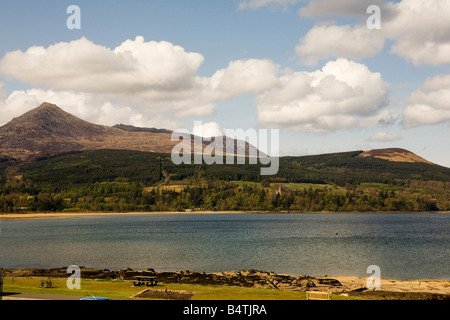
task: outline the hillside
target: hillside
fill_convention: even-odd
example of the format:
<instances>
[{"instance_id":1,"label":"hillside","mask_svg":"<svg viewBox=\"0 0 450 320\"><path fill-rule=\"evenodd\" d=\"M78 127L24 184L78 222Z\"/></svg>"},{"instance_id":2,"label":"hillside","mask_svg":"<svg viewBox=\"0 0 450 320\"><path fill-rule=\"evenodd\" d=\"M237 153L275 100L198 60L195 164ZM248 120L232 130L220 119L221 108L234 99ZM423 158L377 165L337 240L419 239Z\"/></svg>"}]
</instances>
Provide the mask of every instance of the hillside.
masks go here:
<instances>
[{"instance_id":1,"label":"hillside","mask_svg":"<svg viewBox=\"0 0 450 320\"><path fill-rule=\"evenodd\" d=\"M33 211L169 211L191 209L220 210L331 211L404 211L417 212L443 210L450 210L450 168L424 163L405 163L367 157L359 157L361 151L302 157L284 157L280 159L280 172L274 177L260 176L259 165L173 165L169 154L116 150L99 150L95 151L78 151L42 158L36 162L20 166L7 166L7 161L0 165L0 212L16 212L20 207Z\"/></svg>"},{"instance_id":2,"label":"hillside","mask_svg":"<svg viewBox=\"0 0 450 320\"><path fill-rule=\"evenodd\" d=\"M32 160L38 157L70 151L106 149L110 148L121 150L138 150L156 152L170 152L176 143L171 141L171 135L166 133L140 132L129 132L111 127L93 124L78 118L64 111L54 104L44 103L38 107L13 120L0 128L0 155L4 158L14 158L20 160Z\"/></svg>"},{"instance_id":3,"label":"hillside","mask_svg":"<svg viewBox=\"0 0 450 320\"><path fill-rule=\"evenodd\" d=\"M142 151L160 153L170 153L179 142L171 140L172 131L163 129L140 128L124 125L119 125L112 127L94 124L78 118L53 104L44 103L38 107L14 119L0 128L0 159L13 158L19 161L31 162L38 158L65 152L87 150L97 150L108 149ZM235 155L239 153L238 145L242 142L248 155L249 149L254 147L243 141L231 139L227 142L234 148ZM206 140L201 142L199 137L190 136L191 145L196 141L200 141L204 149L210 142ZM189 137L183 141L189 143Z\"/></svg>"},{"instance_id":4,"label":"hillside","mask_svg":"<svg viewBox=\"0 0 450 320\"><path fill-rule=\"evenodd\" d=\"M419 163L423 163L432 164L432 163L413 153L407 150L399 148L389 148L387 149L380 149L372 150L365 152L361 153L358 157L372 157L386 160L394 162L402 162Z\"/></svg>"},{"instance_id":5,"label":"hillside","mask_svg":"<svg viewBox=\"0 0 450 320\"><path fill-rule=\"evenodd\" d=\"M375 158L359 157L362 151L298 157L280 157L280 170L276 176L260 176L260 165L252 165L248 164L240 165L174 165L169 154L130 151L110 150L99 150L97 151L69 152L55 156L43 157L39 161L18 167L20 174L30 178L37 183L42 183L54 186L81 183L111 182L115 179L124 179L131 182L152 184L168 181L175 182L200 175L206 178L228 181L239 181L260 182L268 179L272 182L295 183L330 184L341 186L365 183L383 183L392 185L401 184L409 180L435 181L450 182L450 169L442 166L419 163L390 162L385 160Z\"/></svg>"},{"instance_id":6,"label":"hillside","mask_svg":"<svg viewBox=\"0 0 450 320\"><path fill-rule=\"evenodd\" d=\"M393 148L367 151L355 151L311 156L283 157L279 158L279 172L273 176L260 176L260 165L250 165L247 157L246 164L220 165L174 165L169 154L178 142L171 141L171 131L163 129L141 128L125 125L110 127L93 124L78 118L51 104L45 103L0 128L0 212L45 211L151 211L196 210L307 211L317 212L324 211L403 211L416 212L450 210L450 169L434 164L406 150ZM235 139L223 142L234 148L236 157L238 145L244 142ZM189 135L188 143L198 142L199 137ZM254 147L245 143L246 155ZM204 148L210 141L203 141Z\"/></svg>"}]
</instances>

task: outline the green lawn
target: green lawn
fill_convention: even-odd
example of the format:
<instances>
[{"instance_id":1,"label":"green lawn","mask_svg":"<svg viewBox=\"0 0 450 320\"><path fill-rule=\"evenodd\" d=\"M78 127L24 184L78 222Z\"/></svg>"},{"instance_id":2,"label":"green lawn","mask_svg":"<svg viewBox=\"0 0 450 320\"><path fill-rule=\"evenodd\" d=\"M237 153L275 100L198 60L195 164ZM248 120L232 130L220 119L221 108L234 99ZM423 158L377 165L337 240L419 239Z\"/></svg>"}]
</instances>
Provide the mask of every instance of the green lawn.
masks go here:
<instances>
[{"instance_id":1,"label":"green lawn","mask_svg":"<svg viewBox=\"0 0 450 320\"><path fill-rule=\"evenodd\" d=\"M145 289L144 288L134 287L131 281L109 280L93 280L85 279L81 281L81 290L69 290L66 285L67 278L52 278L52 288L46 289L40 287L41 280L46 278L40 278L36 277L28 278L16 278L6 277L4 280L4 292L32 293L62 295L85 296L100 296L115 299L127 299ZM155 289L182 290L190 291L195 293L191 300L305 300L307 295L303 292L297 292L285 290L279 290L267 288L252 288L206 285L176 284L167 284L161 283ZM350 297L345 297L333 294L332 299L336 300L349 299L355 299Z\"/></svg>"}]
</instances>

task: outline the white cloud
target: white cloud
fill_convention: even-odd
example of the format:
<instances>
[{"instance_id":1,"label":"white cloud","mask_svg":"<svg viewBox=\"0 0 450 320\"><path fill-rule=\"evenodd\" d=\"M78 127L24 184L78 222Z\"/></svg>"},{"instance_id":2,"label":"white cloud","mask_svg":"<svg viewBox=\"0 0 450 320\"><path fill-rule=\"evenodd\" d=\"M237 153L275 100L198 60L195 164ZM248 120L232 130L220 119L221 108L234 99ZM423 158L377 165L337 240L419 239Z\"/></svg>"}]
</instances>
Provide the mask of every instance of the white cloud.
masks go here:
<instances>
[{"instance_id":1,"label":"white cloud","mask_svg":"<svg viewBox=\"0 0 450 320\"><path fill-rule=\"evenodd\" d=\"M251 59L243 61L244 60L232 61L227 68L219 70L208 80L210 86L210 90L221 94L225 97L230 97L241 94L254 93L258 93L274 86L278 80L278 66L269 60L264 60Z\"/></svg>"},{"instance_id":2,"label":"white cloud","mask_svg":"<svg viewBox=\"0 0 450 320\"><path fill-rule=\"evenodd\" d=\"M365 65L344 59L337 59L326 64L321 71L309 72L294 72L281 77L277 86L258 96L257 101L259 120L264 124L274 127L285 127L300 131L317 132L335 131L361 125L362 119L368 123L373 124L383 118L376 116L387 103L389 94L388 85L381 77L380 73L372 73Z\"/></svg>"},{"instance_id":3,"label":"white cloud","mask_svg":"<svg viewBox=\"0 0 450 320\"><path fill-rule=\"evenodd\" d=\"M201 125L194 126L194 127L191 133L196 136L207 138L223 136L223 131L219 124L215 122L210 122L206 123L201 123Z\"/></svg>"},{"instance_id":4,"label":"white cloud","mask_svg":"<svg viewBox=\"0 0 450 320\"><path fill-rule=\"evenodd\" d=\"M3 89L4 83L0 82L0 101L4 101L6 98L7 94L5 90Z\"/></svg>"},{"instance_id":5,"label":"white cloud","mask_svg":"<svg viewBox=\"0 0 450 320\"><path fill-rule=\"evenodd\" d=\"M450 100L450 75L439 75L424 82L421 88L411 93L411 94L407 101L409 103L403 112L403 120L404 126L408 128L445 123L450 124L450 104L448 103Z\"/></svg>"},{"instance_id":6,"label":"white cloud","mask_svg":"<svg viewBox=\"0 0 450 320\"><path fill-rule=\"evenodd\" d=\"M403 139L401 135L396 134L392 134L385 132L378 132L368 139L368 141L373 142L387 142L398 141Z\"/></svg>"},{"instance_id":7,"label":"white cloud","mask_svg":"<svg viewBox=\"0 0 450 320\"><path fill-rule=\"evenodd\" d=\"M428 0L403 0L397 3L378 0L374 1L370 0L319 0L310 1L308 5L300 10L300 15L318 18L333 16L356 16L360 21L355 25L351 26L347 25L317 26L308 32L297 47L297 53L305 63L314 64L319 60L337 57L356 59L373 56L379 53L383 48L386 40L390 40L392 44L390 52L406 59L416 65L429 65L438 66L450 64L450 20L448 16L450 9L450 1ZM369 16L366 11L369 5L375 5L381 6L381 30L370 30L366 28L366 21Z\"/></svg>"},{"instance_id":8,"label":"white cloud","mask_svg":"<svg viewBox=\"0 0 450 320\"><path fill-rule=\"evenodd\" d=\"M296 53L302 58L302 62L306 65L315 65L321 60L331 58L345 57L351 59L359 59L374 56L383 49L385 40L378 32L369 29L364 25L353 26L347 25L342 26L330 25L319 25L314 27L310 30L296 47Z\"/></svg>"},{"instance_id":9,"label":"white cloud","mask_svg":"<svg viewBox=\"0 0 450 320\"><path fill-rule=\"evenodd\" d=\"M0 61L0 74L37 86L45 86L58 90L74 90L98 93L115 94L132 90L136 92L159 90L183 89L196 76L196 72L204 60L203 56L197 53L188 53L182 48L167 42L144 42L143 37L136 37L135 41L129 39L113 50L93 43L85 38L68 42L61 42L47 48L39 47L31 47L26 52L18 51L8 52Z\"/></svg>"},{"instance_id":10,"label":"white cloud","mask_svg":"<svg viewBox=\"0 0 450 320\"><path fill-rule=\"evenodd\" d=\"M202 95L202 80L196 73L205 58L197 53L188 53L182 48L167 42L145 42L143 37L138 36L135 40L127 40L113 50L96 44L84 38L69 42L60 42L47 48L39 47L31 47L26 52L18 51L8 52L0 61L0 74L11 79L16 79L33 86L46 87L51 92L75 92L87 95L96 95L96 99L107 101L116 100L118 105L132 106L133 111L148 118L163 114L169 115L166 119L194 116L207 117L213 114L216 102L212 97Z\"/></svg>"},{"instance_id":11,"label":"white cloud","mask_svg":"<svg viewBox=\"0 0 450 320\"><path fill-rule=\"evenodd\" d=\"M404 124L406 128L410 128L430 125L434 125L447 122L450 124L450 111L446 110L440 110L430 105L418 104L409 104L403 112Z\"/></svg>"},{"instance_id":12,"label":"white cloud","mask_svg":"<svg viewBox=\"0 0 450 320\"><path fill-rule=\"evenodd\" d=\"M0 73L33 85L38 85L50 88L14 92L0 102L1 113L0 122L6 122L45 101L55 103L64 109L88 121L109 125L119 123L173 129L179 128L181 119L191 117L199 119L209 117L214 113L217 103L244 94L253 94L257 97L256 101L259 120L263 124L317 132L332 131L358 126L377 126L390 123L393 119L392 115L381 110L388 100L388 86L378 73L371 72L365 65L342 59L330 62L321 70L313 72L294 72L290 70L280 71L280 67L271 61L255 59L231 61L228 66L215 72L211 77L201 77L196 73L204 58L200 54L187 53L183 48L165 42L145 42L141 36L133 40L128 40L113 50L95 44L84 38L68 43L61 42L48 48L34 47L25 52L17 51L8 53L0 62Z\"/></svg>"},{"instance_id":13,"label":"white cloud","mask_svg":"<svg viewBox=\"0 0 450 320\"><path fill-rule=\"evenodd\" d=\"M33 86L44 87L48 91L30 91L15 94L23 97L22 101L36 101L35 96L44 97L51 95L46 101L72 106L73 95L94 98L102 103L92 103L91 108L104 110L102 115L88 117L110 124L114 115L107 115L108 110L118 115L124 114L126 121L130 117L135 120L129 124L152 123L165 116L163 123L174 124L176 119L191 117L209 117L213 115L217 102L235 97L240 94L257 93L267 89L277 81L278 67L270 61L253 59L233 61L225 68L217 71L212 77L200 77L197 72L204 59L201 54L187 52L182 48L167 42L145 42L143 37L138 36L135 40L127 40L115 49L110 49L96 44L84 38L70 42L61 42L46 48L33 46L24 52L18 51L8 52L0 61L0 74L11 79L16 79ZM19 108L15 108L15 113L11 110L3 115L2 119L19 115ZM117 101L108 108L100 107L108 101ZM116 109L122 106L123 113ZM34 106L44 102L39 100Z\"/></svg>"},{"instance_id":14,"label":"white cloud","mask_svg":"<svg viewBox=\"0 0 450 320\"><path fill-rule=\"evenodd\" d=\"M425 90L441 90L450 89L450 75L438 75L430 79L428 79L422 84L422 88Z\"/></svg>"},{"instance_id":15,"label":"white cloud","mask_svg":"<svg viewBox=\"0 0 450 320\"><path fill-rule=\"evenodd\" d=\"M179 126L178 122L158 113L156 110L148 110L152 113L142 114L137 110L125 105L117 105L105 100L99 98L95 95L86 93L79 93L37 89L31 89L24 91L14 91L7 97L0 98L0 124L4 124L32 109L44 102L50 102L56 104L66 111L82 119L95 123L106 125L113 125L121 123L132 124L138 126L142 126L162 128L175 128Z\"/></svg>"},{"instance_id":16,"label":"white cloud","mask_svg":"<svg viewBox=\"0 0 450 320\"><path fill-rule=\"evenodd\" d=\"M416 65L428 64L436 66L450 64L450 19L448 19L450 8L450 1L431 0L427 1L417 0L404 0L395 5L396 17L384 25L386 38L387 37L395 41L391 49L392 52L411 61Z\"/></svg>"}]
</instances>

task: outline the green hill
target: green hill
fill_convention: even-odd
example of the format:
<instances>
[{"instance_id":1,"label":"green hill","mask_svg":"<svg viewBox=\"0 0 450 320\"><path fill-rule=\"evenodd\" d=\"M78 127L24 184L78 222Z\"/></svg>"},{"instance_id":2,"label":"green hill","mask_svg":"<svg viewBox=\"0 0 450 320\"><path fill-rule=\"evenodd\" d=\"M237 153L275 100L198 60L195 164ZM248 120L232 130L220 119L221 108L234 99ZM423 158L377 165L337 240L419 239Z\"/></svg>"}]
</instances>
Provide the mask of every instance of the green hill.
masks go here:
<instances>
[{"instance_id":1,"label":"green hill","mask_svg":"<svg viewBox=\"0 0 450 320\"><path fill-rule=\"evenodd\" d=\"M372 157L358 157L362 151L298 157L280 157L280 170L276 176L260 176L260 165L173 165L169 154L162 154L135 151L97 150L64 153L56 156L38 158L36 162L20 165L0 160L0 212L33 211L128 211L204 209L213 210L244 210L329 211L421 211L450 210L450 169L441 166L425 163L394 162ZM169 187L176 184L176 188Z\"/></svg>"}]
</instances>

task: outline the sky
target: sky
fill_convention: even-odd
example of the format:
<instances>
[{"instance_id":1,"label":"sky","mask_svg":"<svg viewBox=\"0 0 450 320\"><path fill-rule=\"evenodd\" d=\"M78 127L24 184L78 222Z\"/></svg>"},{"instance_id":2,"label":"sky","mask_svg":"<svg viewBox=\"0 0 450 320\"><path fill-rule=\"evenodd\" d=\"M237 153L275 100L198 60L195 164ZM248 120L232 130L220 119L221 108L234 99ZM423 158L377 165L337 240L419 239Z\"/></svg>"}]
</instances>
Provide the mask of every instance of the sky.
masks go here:
<instances>
[{"instance_id":1,"label":"sky","mask_svg":"<svg viewBox=\"0 0 450 320\"><path fill-rule=\"evenodd\" d=\"M0 126L45 102L55 103L63 109L85 120L104 125L127 124L136 126L199 131L194 125L196 121L202 121L204 135L229 129L280 129L280 155L305 155L395 147L407 149L439 165L450 166L450 0L339 0L153 0L149 1L59 0L30 1L30 0L0 2ZM380 9L379 13L366 10L373 4ZM71 5L77 5L81 12L67 11ZM80 29L68 28L68 24L79 22Z\"/></svg>"}]
</instances>

